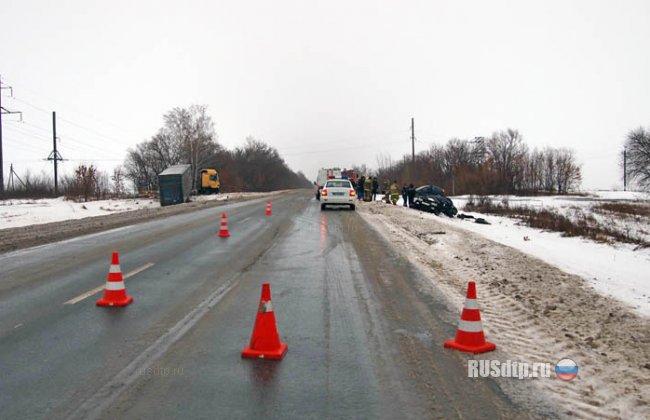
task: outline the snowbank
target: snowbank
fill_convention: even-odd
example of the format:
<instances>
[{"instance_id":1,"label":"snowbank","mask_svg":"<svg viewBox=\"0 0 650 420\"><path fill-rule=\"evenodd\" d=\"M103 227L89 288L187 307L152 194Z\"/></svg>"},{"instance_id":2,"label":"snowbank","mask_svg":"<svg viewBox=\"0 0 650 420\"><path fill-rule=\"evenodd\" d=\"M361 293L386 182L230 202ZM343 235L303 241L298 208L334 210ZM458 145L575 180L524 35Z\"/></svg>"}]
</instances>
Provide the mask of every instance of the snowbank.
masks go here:
<instances>
[{"instance_id":1,"label":"snowbank","mask_svg":"<svg viewBox=\"0 0 650 420\"><path fill-rule=\"evenodd\" d=\"M630 305L638 312L646 316L650 316L650 284L647 273L650 273L650 250L646 249L635 250L634 245L622 244L604 244L573 237L563 237L560 233L543 231L518 224L517 220L512 218L461 211L463 213L484 218L492 225L482 225L474 223L472 219L451 219L423 213L423 217L435 219L443 223L456 226L479 234L489 239L514 248L554 265L569 273L581 276L599 292L616 298ZM570 218L580 212L596 218L604 225L631 232L642 232L638 235L650 239L647 218L625 218L603 215L593 212L593 204L623 200L638 202L648 199L648 194L636 192L599 191L590 193L590 196L559 196L537 197L493 196L493 202L498 203L507 198L510 207L517 206L537 207L553 210ZM468 200L468 195L451 198L460 210Z\"/></svg>"},{"instance_id":2,"label":"snowbank","mask_svg":"<svg viewBox=\"0 0 650 420\"><path fill-rule=\"evenodd\" d=\"M590 418L647 418L650 413L647 398L650 393L649 369L650 351L650 324L647 317L636 312L648 313L648 300L640 301L631 293L635 288L647 294L649 288L641 280L650 267L648 252L591 243L514 225L512 220L487 216L493 225L481 225L380 203L360 203L357 211L406 258L410 260L437 287L431 292L449 302L449 323L457 322L469 279L475 280L478 288L483 326L486 336L497 344L497 351L488 355L458 355L466 360L479 358L554 363L563 358L573 359L580 367L578 378L571 382L564 382L555 377L530 382L534 392L547 396L563 417ZM524 406L529 406L531 390L516 381L502 378L496 380L503 390ZM584 270L587 274L580 276L562 270L567 265ZM597 287L607 285L614 298ZM633 281L623 282L619 276L632 276ZM622 300L637 307L634 311Z\"/></svg>"},{"instance_id":3,"label":"snowbank","mask_svg":"<svg viewBox=\"0 0 650 420\"><path fill-rule=\"evenodd\" d=\"M78 203L60 198L53 199L13 199L0 201L0 229L17 227L90 217L94 217L143 209L160 207L159 201L155 199L122 199L93 201L85 203ZM238 198L254 198L260 196L269 195L269 193L228 193L224 194L191 197L192 200L200 202L204 201L223 200Z\"/></svg>"}]
</instances>

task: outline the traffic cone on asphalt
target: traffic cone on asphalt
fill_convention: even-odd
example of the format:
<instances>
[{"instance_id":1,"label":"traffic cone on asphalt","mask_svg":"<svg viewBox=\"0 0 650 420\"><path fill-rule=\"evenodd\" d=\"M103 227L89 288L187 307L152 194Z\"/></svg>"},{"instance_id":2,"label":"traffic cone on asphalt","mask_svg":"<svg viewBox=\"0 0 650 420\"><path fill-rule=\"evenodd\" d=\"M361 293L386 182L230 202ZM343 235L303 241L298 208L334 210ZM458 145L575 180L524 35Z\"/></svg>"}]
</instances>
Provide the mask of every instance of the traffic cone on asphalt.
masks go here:
<instances>
[{"instance_id":1,"label":"traffic cone on asphalt","mask_svg":"<svg viewBox=\"0 0 650 420\"><path fill-rule=\"evenodd\" d=\"M241 358L262 358L279 360L283 358L288 348L287 344L280 341L275 318L272 306L270 286L268 282L262 285L262 292L254 327L249 345L242 350Z\"/></svg>"},{"instance_id":2,"label":"traffic cone on asphalt","mask_svg":"<svg viewBox=\"0 0 650 420\"><path fill-rule=\"evenodd\" d=\"M220 229L218 235L220 237L228 237L230 236L228 228L227 217L225 213L222 213L222 219L220 223Z\"/></svg>"},{"instance_id":3,"label":"traffic cone on asphalt","mask_svg":"<svg viewBox=\"0 0 650 420\"><path fill-rule=\"evenodd\" d=\"M267 201L266 209L265 214L267 216L271 216L272 214L272 210L270 201Z\"/></svg>"},{"instance_id":4,"label":"traffic cone on asphalt","mask_svg":"<svg viewBox=\"0 0 650 420\"><path fill-rule=\"evenodd\" d=\"M480 312L477 301L476 287L475 282L471 281L468 285L467 295L465 303L463 308L456 335L454 340L445 341L444 348L451 348L466 352L477 354L495 350L496 346L494 343L486 342L481 321Z\"/></svg>"},{"instance_id":5,"label":"traffic cone on asphalt","mask_svg":"<svg viewBox=\"0 0 650 420\"><path fill-rule=\"evenodd\" d=\"M119 257L118 252L114 251L112 254L112 259L103 296L103 297L96 302L96 306L116 306L120 307L125 306L133 302L133 298L127 295L119 262Z\"/></svg>"}]
</instances>

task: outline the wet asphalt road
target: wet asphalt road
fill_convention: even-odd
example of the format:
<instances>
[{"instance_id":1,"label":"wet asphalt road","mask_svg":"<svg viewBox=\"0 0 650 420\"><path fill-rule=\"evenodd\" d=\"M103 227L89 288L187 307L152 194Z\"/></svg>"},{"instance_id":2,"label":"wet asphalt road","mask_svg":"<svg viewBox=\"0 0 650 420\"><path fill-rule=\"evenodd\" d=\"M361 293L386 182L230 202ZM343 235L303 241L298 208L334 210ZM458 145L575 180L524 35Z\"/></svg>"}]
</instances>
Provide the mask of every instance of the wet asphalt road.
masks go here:
<instances>
[{"instance_id":1,"label":"wet asphalt road","mask_svg":"<svg viewBox=\"0 0 650 420\"><path fill-rule=\"evenodd\" d=\"M423 279L351 210L321 211L311 194L296 192L273 200L273 217L264 217L264 199L226 205L0 256L0 357L3 372L0 381L0 418L9 418L387 418L512 417L525 415L489 381L469 380L461 357L441 345L456 331L445 306L436 300L436 289L429 279ZM240 359L240 351L248 343L263 282L270 282L281 339L289 344L288 353L281 362ZM99 294L72 304L63 304L104 283L112 249L119 249L123 273L145 268L125 281L135 303L123 309L94 307ZM227 212L232 236L226 240L216 237L220 212Z\"/></svg>"}]
</instances>

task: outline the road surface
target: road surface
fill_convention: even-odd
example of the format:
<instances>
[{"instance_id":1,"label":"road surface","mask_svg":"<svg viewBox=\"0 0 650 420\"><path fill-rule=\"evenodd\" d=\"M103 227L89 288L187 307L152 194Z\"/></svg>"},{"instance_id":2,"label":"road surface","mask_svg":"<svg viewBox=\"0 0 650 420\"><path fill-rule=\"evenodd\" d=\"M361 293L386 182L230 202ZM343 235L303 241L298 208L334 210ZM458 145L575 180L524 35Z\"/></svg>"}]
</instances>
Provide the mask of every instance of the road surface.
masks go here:
<instances>
[{"instance_id":1,"label":"road surface","mask_svg":"<svg viewBox=\"0 0 650 420\"><path fill-rule=\"evenodd\" d=\"M20 251L0 256L0 358L3 370L0 385L0 418L369 418L527 417L490 380L470 380L460 355L441 346L456 331L443 304L435 299L435 287L401 258L352 210L321 211L312 194L302 191L274 198L272 217L264 216L265 199L229 204ZM280 337L290 346L282 362L240 359L240 352L249 340L263 282L270 282ZM135 302L126 308L101 308L94 306L101 293L92 295L105 281L112 250L118 250L128 292ZM227 212L232 237L225 239L216 237L221 212Z\"/></svg>"}]
</instances>

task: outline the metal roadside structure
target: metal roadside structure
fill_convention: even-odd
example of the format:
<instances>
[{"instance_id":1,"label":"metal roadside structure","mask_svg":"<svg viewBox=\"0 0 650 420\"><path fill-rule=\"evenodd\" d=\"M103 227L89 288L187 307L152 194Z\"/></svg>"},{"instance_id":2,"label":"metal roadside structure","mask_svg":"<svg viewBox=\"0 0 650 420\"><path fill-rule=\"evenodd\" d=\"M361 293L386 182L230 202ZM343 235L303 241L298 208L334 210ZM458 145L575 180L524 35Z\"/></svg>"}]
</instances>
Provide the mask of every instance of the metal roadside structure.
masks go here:
<instances>
[{"instance_id":1,"label":"metal roadside structure","mask_svg":"<svg viewBox=\"0 0 650 420\"><path fill-rule=\"evenodd\" d=\"M188 202L192 187L192 176L191 165L187 164L183 165L178 165L170 166L158 175L161 206L164 206Z\"/></svg>"}]
</instances>

